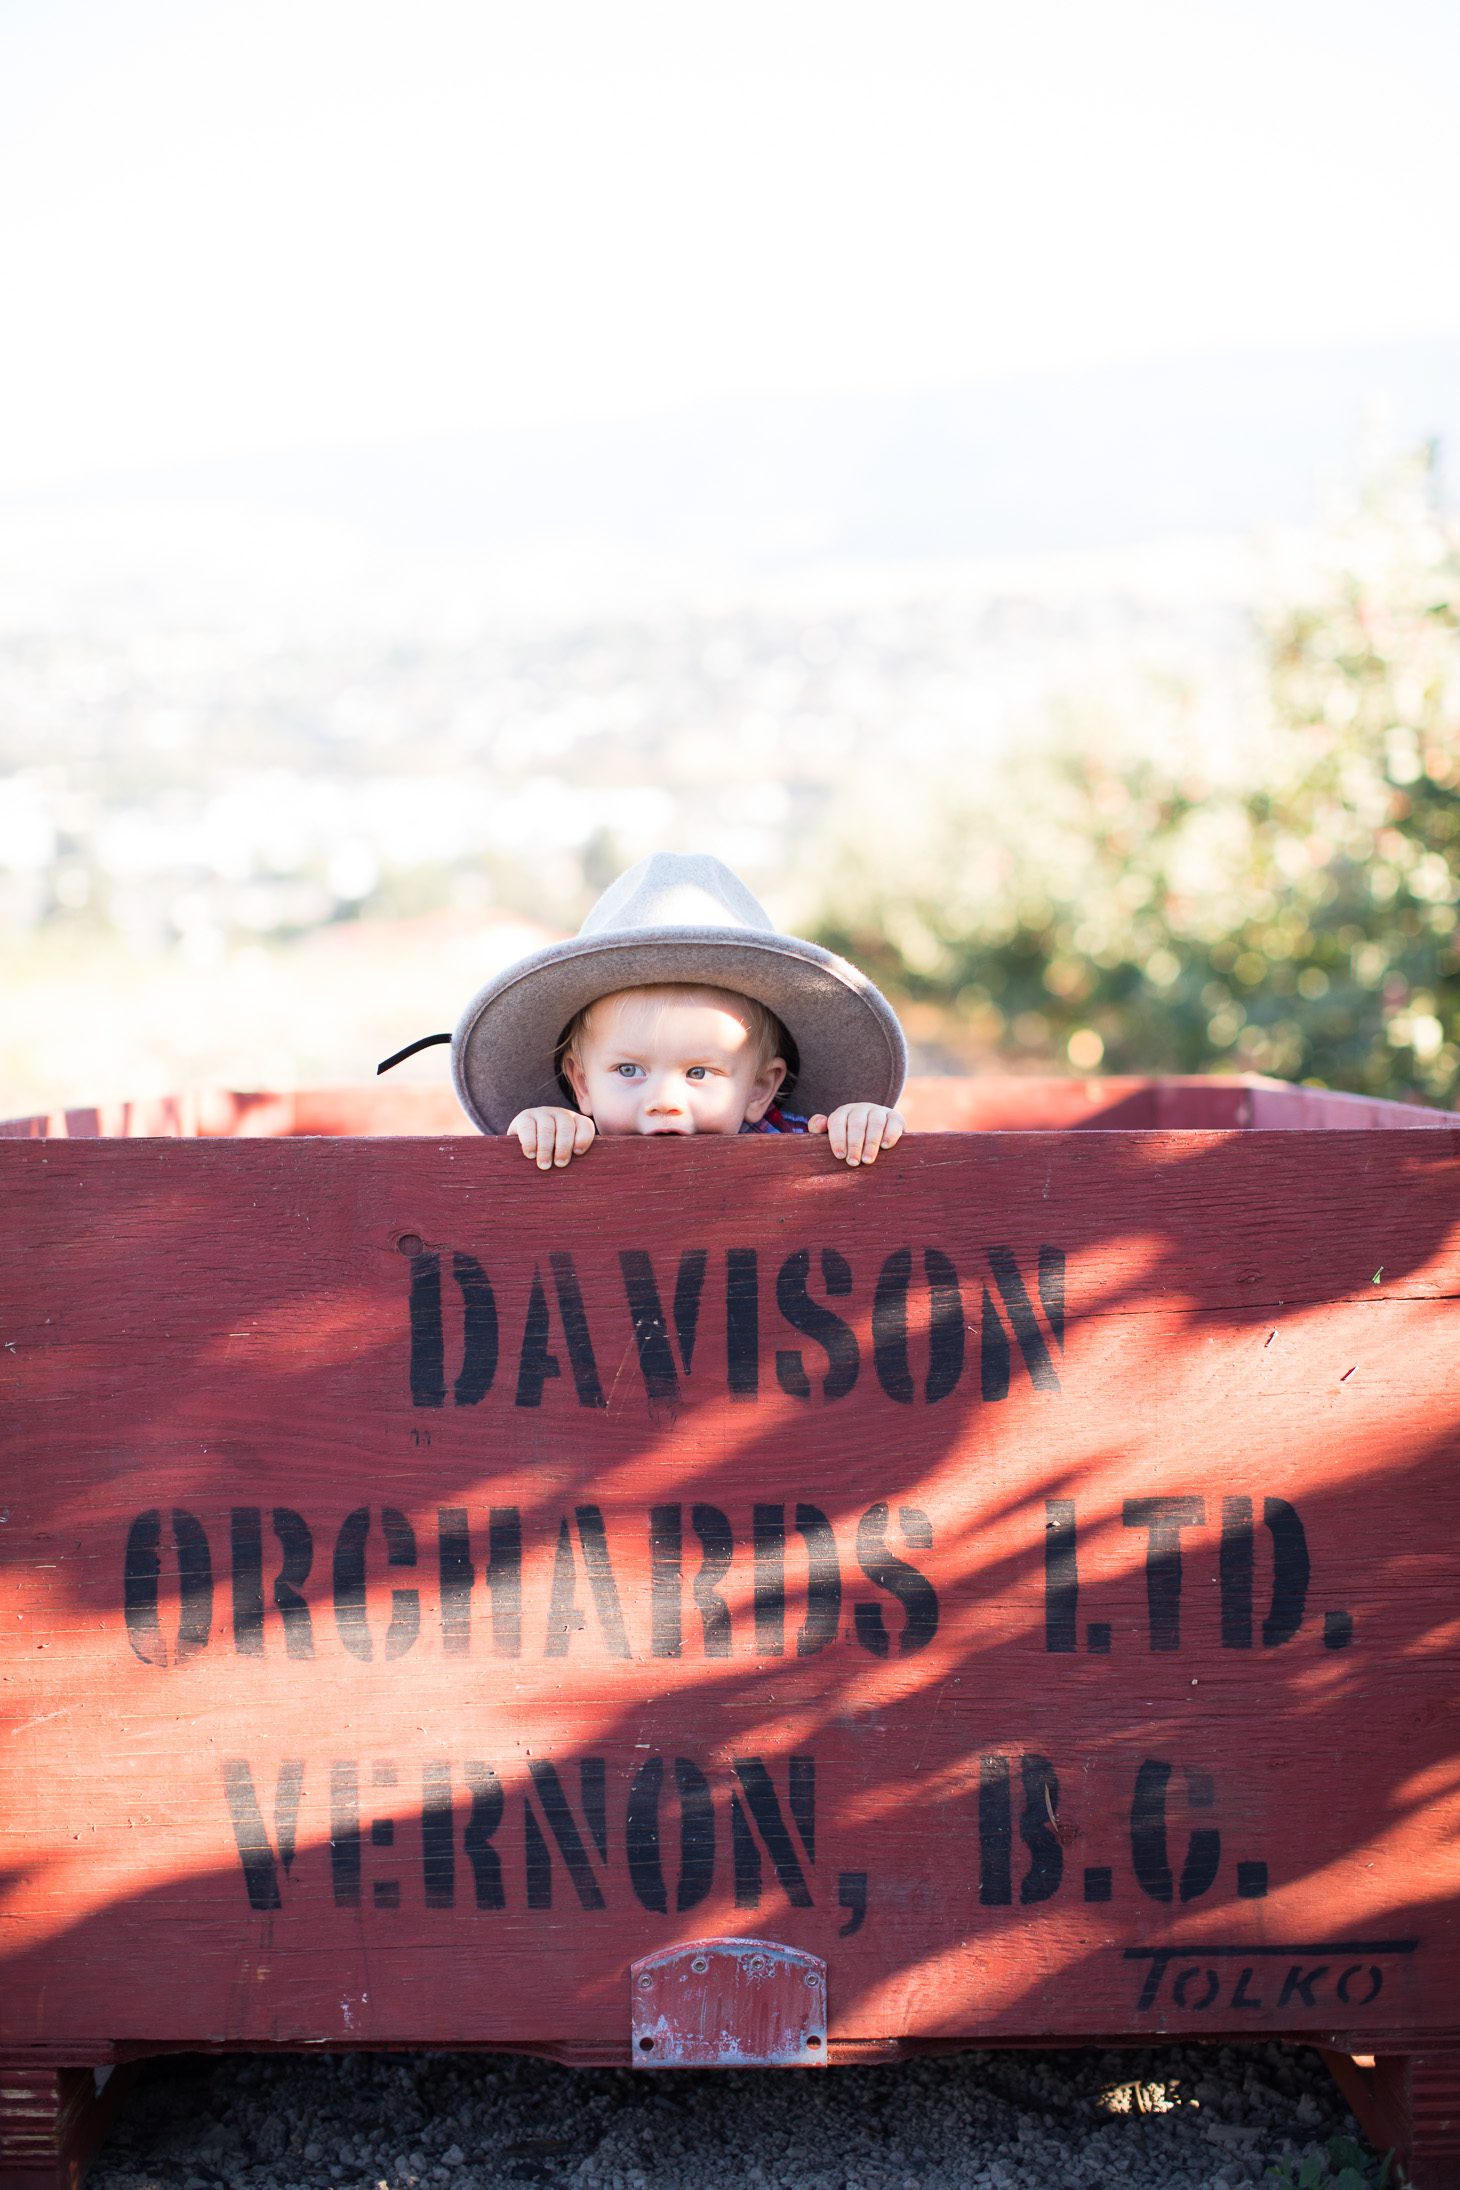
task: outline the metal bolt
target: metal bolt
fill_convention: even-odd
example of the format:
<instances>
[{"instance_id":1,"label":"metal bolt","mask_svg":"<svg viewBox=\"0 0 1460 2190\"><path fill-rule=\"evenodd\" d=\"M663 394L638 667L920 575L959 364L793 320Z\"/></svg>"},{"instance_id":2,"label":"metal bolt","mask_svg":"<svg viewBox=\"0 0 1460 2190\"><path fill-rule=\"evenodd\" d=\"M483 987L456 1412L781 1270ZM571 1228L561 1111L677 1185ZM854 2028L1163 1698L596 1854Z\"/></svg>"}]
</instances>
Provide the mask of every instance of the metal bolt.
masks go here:
<instances>
[{"instance_id":1,"label":"metal bolt","mask_svg":"<svg viewBox=\"0 0 1460 2190\"><path fill-rule=\"evenodd\" d=\"M709 1966L708 1959L701 1955L693 1958L690 1967L695 1973L703 1973L707 1971Z\"/></svg>"},{"instance_id":2,"label":"metal bolt","mask_svg":"<svg viewBox=\"0 0 1460 2190\"><path fill-rule=\"evenodd\" d=\"M815 1989L819 1981L816 1972L809 1970L804 1975L803 1981L806 1987Z\"/></svg>"},{"instance_id":3,"label":"metal bolt","mask_svg":"<svg viewBox=\"0 0 1460 2190\"><path fill-rule=\"evenodd\" d=\"M653 1977L646 1973L640 1976L638 1980L639 1989L647 1991L653 1989Z\"/></svg>"}]
</instances>

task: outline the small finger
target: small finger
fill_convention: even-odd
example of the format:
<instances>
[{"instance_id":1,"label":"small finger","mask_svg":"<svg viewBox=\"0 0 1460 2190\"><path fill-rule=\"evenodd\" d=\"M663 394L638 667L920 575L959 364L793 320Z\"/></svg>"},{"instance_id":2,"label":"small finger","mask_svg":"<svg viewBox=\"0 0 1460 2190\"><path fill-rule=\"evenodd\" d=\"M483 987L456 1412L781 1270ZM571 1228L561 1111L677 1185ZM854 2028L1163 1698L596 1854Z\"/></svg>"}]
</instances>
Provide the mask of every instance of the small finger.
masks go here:
<instances>
[{"instance_id":1,"label":"small finger","mask_svg":"<svg viewBox=\"0 0 1460 2190\"><path fill-rule=\"evenodd\" d=\"M536 1156L537 1130L536 1120L530 1115L522 1115L513 1124L522 1152L529 1160Z\"/></svg>"},{"instance_id":2,"label":"small finger","mask_svg":"<svg viewBox=\"0 0 1460 2190\"><path fill-rule=\"evenodd\" d=\"M593 1121L586 1116L579 1116L574 1123L574 1152L580 1154L586 1151L594 1139L596 1130Z\"/></svg>"},{"instance_id":3,"label":"small finger","mask_svg":"<svg viewBox=\"0 0 1460 2190\"><path fill-rule=\"evenodd\" d=\"M576 1148L577 1120L573 1115L564 1111L557 1114L554 1121L553 1144L553 1161L557 1168L565 1167L571 1160Z\"/></svg>"},{"instance_id":4,"label":"small finger","mask_svg":"<svg viewBox=\"0 0 1460 2190\"><path fill-rule=\"evenodd\" d=\"M865 1161L873 1162L880 1151L890 1149L901 1135L902 1122L898 1112L877 1105L871 1112L869 1125Z\"/></svg>"},{"instance_id":5,"label":"small finger","mask_svg":"<svg viewBox=\"0 0 1460 2190\"><path fill-rule=\"evenodd\" d=\"M867 1136L869 1112L867 1105L853 1105L850 1110L846 1125L846 1160L849 1167L856 1167L863 1159Z\"/></svg>"},{"instance_id":6,"label":"small finger","mask_svg":"<svg viewBox=\"0 0 1460 2190\"><path fill-rule=\"evenodd\" d=\"M828 1115L819 1113L810 1117L807 1122L807 1129L809 1134L826 1135L828 1128Z\"/></svg>"}]
</instances>

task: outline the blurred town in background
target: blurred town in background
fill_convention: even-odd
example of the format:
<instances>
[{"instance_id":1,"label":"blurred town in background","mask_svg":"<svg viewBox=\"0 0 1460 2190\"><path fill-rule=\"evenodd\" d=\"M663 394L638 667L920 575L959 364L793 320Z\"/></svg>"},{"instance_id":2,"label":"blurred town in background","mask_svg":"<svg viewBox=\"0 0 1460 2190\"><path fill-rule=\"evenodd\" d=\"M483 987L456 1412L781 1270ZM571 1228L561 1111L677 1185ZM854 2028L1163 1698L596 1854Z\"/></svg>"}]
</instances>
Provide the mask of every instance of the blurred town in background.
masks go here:
<instances>
[{"instance_id":1,"label":"blurred town in background","mask_svg":"<svg viewBox=\"0 0 1460 2190\"><path fill-rule=\"evenodd\" d=\"M782 924L840 948L889 987L926 1070L1255 1070L1448 1101L1460 1070L1460 541L1426 455L1390 456L1323 525L1246 550L1130 551L908 573L805 573L741 593L558 619L539 607L452 633L138 627L103 590L85 623L11 622L0 634L0 888L6 955L0 1082L14 1111L202 1084L283 1087L360 1081L386 1052L451 1024L472 990L519 952L571 929L615 872L658 845L710 849L745 874Z\"/></svg>"},{"instance_id":2,"label":"blurred town in background","mask_svg":"<svg viewBox=\"0 0 1460 2190\"><path fill-rule=\"evenodd\" d=\"M1052 311L1035 371L1007 347L981 371L996 315L921 328L927 354L820 391L811 347L855 288L827 289L800 327L800 392L679 362L687 396L541 417L508 388L481 422L446 388L441 419L383 435L292 419L314 353L294 343L270 419L197 412L199 373L168 387L162 332L130 364L125 342L45 405L58 360L12 347L0 498L0 1114L201 1086L293 1088L368 1080L380 1056L440 1029L504 962L575 925L616 871L656 847L711 850L742 872L780 924L843 949L896 997L925 1071L1252 1071L1450 1103L1460 1081L1460 547L1444 459L1460 438L1460 342L1434 242L1449 214L1397 161L1425 158L1422 0L1404 0L1389 96L1348 17L1330 40L1304 4L1224 34L1234 99L1266 97L1254 57L1293 85L1322 69L1333 113L1350 101L1395 156L1373 161L1345 243L1311 230L1298 257L1275 236L1271 298L1229 287L1224 229L1150 282L1129 220L1033 286L1007 246L954 225L1032 326ZM54 201L103 281L108 193L141 187L105 151L129 113L176 115L178 81L225 103L267 61L264 17L220 61L196 20L158 3L138 62L113 22L92 20L90 107L65 108L75 57L10 31L53 126L31 162L99 144L90 182L55 182ZM1216 130L1171 219L1185 246L1201 192L1258 255L1275 210L1297 217L1296 136L1244 209ZM1152 81L1101 80L1145 130L1195 81L1168 18L1122 1L1121 34L1145 41ZM963 34L946 10L942 29L893 93L863 54L853 144L894 97L911 161L944 94L937 40ZM1287 295L1336 295L1324 250L1358 279L1360 235L1382 297L1328 322L1281 321ZM531 267L512 315L472 323L480 353L572 302ZM321 72L394 63L375 11L312 57ZM215 266L200 249L192 277L230 307L279 279L273 260ZM65 314L90 308L72 280L5 260L8 286ZM197 299L159 257L154 300L181 348L195 340ZM135 137L153 210L187 205L151 132ZM1076 217L1077 146L1042 214L1047 254ZM1078 286L1095 247L1116 332L1074 356L1099 296ZM301 286L285 319L236 326L256 386L264 344L311 309ZM1069 54L1003 53L1001 67L1079 72L1080 15L1067 10ZM290 196L287 145L268 216L276 255L309 192ZM661 83L659 46L645 36L626 102ZM670 89L692 106L712 77L693 53ZM674 284L648 269L644 293L680 328ZM1331 206L1351 176L1321 131L1326 178ZM451 73L426 37L420 67L447 100ZM1128 201L1161 218L1134 153ZM506 57L540 93L557 62ZM560 245L592 216L578 197L561 207ZM674 282L709 281L714 265L679 257ZM779 206L749 207L767 255ZM353 307L320 306L316 350ZM786 65L816 82L816 39ZM913 247L880 241L885 281ZM862 327L895 321L872 287ZM401 1069L440 1079L440 1050ZM902 320L941 289L909 286ZM1381 191L1408 189L1405 228ZM982 156L953 130L949 162Z\"/></svg>"}]
</instances>

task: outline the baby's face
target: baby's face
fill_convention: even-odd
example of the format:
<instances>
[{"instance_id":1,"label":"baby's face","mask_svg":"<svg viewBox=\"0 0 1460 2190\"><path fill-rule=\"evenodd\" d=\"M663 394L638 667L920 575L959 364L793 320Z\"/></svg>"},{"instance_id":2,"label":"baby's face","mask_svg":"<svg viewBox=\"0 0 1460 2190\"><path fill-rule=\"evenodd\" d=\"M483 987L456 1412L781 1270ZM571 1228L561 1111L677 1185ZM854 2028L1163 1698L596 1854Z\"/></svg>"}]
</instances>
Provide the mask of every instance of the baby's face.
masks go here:
<instances>
[{"instance_id":1,"label":"baby's face","mask_svg":"<svg viewBox=\"0 0 1460 2190\"><path fill-rule=\"evenodd\" d=\"M752 1035L727 996L723 1005L706 997L688 999L632 989L602 999L593 1007L583 1039L581 1059L566 1057L563 1065L581 1109L605 1135L736 1135L744 1122L756 1123L764 1116L787 1070L779 1058L759 1067Z\"/></svg>"}]
</instances>

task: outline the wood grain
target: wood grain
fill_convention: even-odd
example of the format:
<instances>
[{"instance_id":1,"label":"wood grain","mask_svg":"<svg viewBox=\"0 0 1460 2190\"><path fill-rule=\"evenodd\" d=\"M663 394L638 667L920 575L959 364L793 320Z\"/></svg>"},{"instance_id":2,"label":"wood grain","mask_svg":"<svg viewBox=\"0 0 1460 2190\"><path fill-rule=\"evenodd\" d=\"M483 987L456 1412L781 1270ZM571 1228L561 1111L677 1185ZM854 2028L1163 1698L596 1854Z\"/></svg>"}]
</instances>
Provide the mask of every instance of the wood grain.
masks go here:
<instances>
[{"instance_id":1,"label":"wood grain","mask_svg":"<svg viewBox=\"0 0 1460 2190\"><path fill-rule=\"evenodd\" d=\"M1453 1123L1452 1115L1417 1105L1311 1089L1249 1075L1192 1077L912 1077L900 1105L915 1131L1010 1131L1096 1129L1366 1128L1431 1129ZM206 1091L0 1120L0 1139L352 1136L468 1136L475 1133L450 1088L387 1081L370 1085L292 1092Z\"/></svg>"},{"instance_id":2,"label":"wood grain","mask_svg":"<svg viewBox=\"0 0 1460 2190\"><path fill-rule=\"evenodd\" d=\"M832 2042L1283 2031L1393 2055L1453 2029L1460 1796L1456 1298L1460 1291L1460 1145L1452 1131L921 1133L860 1176L808 1143L606 1144L559 1177L482 1138L13 1139L5 1144L0 1475L0 2041L79 2061L159 2043L554 2043L625 2059L630 1963L692 1937L766 1935L826 1960Z\"/></svg>"}]
</instances>

